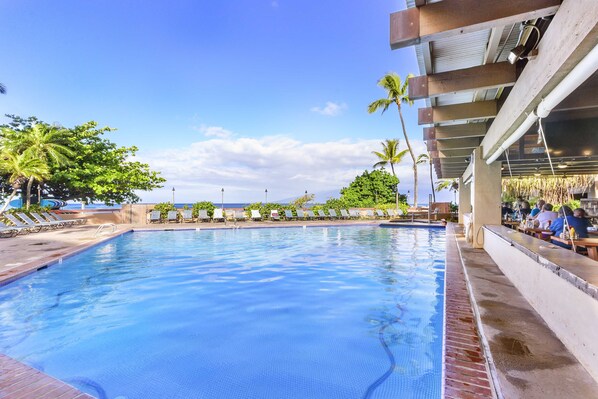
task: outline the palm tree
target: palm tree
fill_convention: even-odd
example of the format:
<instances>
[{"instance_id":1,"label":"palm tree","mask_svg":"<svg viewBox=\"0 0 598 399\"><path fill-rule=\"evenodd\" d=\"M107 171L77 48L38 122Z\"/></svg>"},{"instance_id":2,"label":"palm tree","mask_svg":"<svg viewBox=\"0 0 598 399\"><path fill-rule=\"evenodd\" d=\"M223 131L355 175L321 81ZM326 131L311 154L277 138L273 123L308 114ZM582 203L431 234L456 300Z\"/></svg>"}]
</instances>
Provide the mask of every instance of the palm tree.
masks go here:
<instances>
[{"instance_id":1,"label":"palm tree","mask_svg":"<svg viewBox=\"0 0 598 399\"><path fill-rule=\"evenodd\" d=\"M407 152L409 150L398 151L399 147L399 139L386 139L385 142L381 142L382 148L382 152L374 151L371 152L378 157L379 160L380 161L373 165L374 168L387 166L387 164L390 165L393 176L396 177L394 165L400 163L403 157ZM398 211L398 200L399 194L397 188L396 193L396 207Z\"/></svg>"},{"instance_id":2,"label":"palm tree","mask_svg":"<svg viewBox=\"0 0 598 399\"><path fill-rule=\"evenodd\" d=\"M415 163L419 164L428 163L429 165L429 169L431 188L432 190L433 202L436 202L435 196L435 192L433 180L433 166L432 159L429 155L424 153L425 154L420 154L417 158L417 162Z\"/></svg>"},{"instance_id":3,"label":"palm tree","mask_svg":"<svg viewBox=\"0 0 598 399\"><path fill-rule=\"evenodd\" d=\"M436 191L439 192L445 189L449 189L449 190L454 192L455 197L457 192L459 188L459 186L458 179L443 179L445 180L441 180L437 181L436 187ZM456 202L456 198L455 198L455 202Z\"/></svg>"},{"instance_id":4,"label":"palm tree","mask_svg":"<svg viewBox=\"0 0 598 399\"><path fill-rule=\"evenodd\" d=\"M1 82L0 85L0 94L6 94L6 88Z\"/></svg>"},{"instance_id":5,"label":"palm tree","mask_svg":"<svg viewBox=\"0 0 598 399\"><path fill-rule=\"evenodd\" d=\"M41 180L49 177L49 170L47 164L38 158L33 157L30 153L15 154L11 152L5 152L0 155L0 172L9 175L8 180L13 189L11 194L0 211L0 215L4 212L10 202L15 196L17 191L26 181L32 177Z\"/></svg>"},{"instance_id":6,"label":"palm tree","mask_svg":"<svg viewBox=\"0 0 598 399\"><path fill-rule=\"evenodd\" d=\"M382 98L371 103L368 107L368 112L373 113L382 108L382 114L389 108L392 103L396 104L399 114L405 141L413 162L414 186L414 206L417 206L417 190L418 180L416 158L408 138L402 113L401 105L404 103L410 105L414 104L408 97L408 79L414 75L410 74L408 75L404 82L402 82L400 76L395 73L389 73L379 80L378 85L387 91L387 98Z\"/></svg>"},{"instance_id":7,"label":"palm tree","mask_svg":"<svg viewBox=\"0 0 598 399\"><path fill-rule=\"evenodd\" d=\"M41 161L46 163L48 168L53 164L60 166L68 164L73 153L69 148L62 144L64 138L64 134L63 130L43 124L34 124L31 128L23 132L5 131L9 138L7 146L16 153L21 153L28 154L32 157L37 158ZM35 177L30 175L27 186L26 193L26 207L29 208L31 200L31 190Z\"/></svg>"}]
</instances>

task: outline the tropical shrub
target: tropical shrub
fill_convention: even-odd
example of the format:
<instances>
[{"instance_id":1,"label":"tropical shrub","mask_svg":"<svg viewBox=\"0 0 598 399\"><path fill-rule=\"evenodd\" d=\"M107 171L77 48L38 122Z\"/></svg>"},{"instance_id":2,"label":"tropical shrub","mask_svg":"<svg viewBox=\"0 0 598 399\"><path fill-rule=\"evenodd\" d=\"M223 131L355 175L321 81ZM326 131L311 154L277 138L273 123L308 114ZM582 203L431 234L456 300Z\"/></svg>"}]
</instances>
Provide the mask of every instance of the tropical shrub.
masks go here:
<instances>
[{"instance_id":1,"label":"tropical shrub","mask_svg":"<svg viewBox=\"0 0 598 399\"><path fill-rule=\"evenodd\" d=\"M272 210L277 210L280 216L284 216L284 210L291 209L295 209L291 206L286 206L281 204L275 203L265 203L259 202L257 203L253 203L243 209L250 215L250 210L259 210L260 213L263 219L269 219Z\"/></svg>"},{"instance_id":2,"label":"tropical shrub","mask_svg":"<svg viewBox=\"0 0 598 399\"><path fill-rule=\"evenodd\" d=\"M393 211L396 207L396 205L393 201L393 203L379 204L375 205L374 208L383 210L385 212L389 209L393 209ZM402 214L407 214L407 213L409 206L406 202L399 202L399 209L404 213Z\"/></svg>"},{"instance_id":3,"label":"tropical shrub","mask_svg":"<svg viewBox=\"0 0 598 399\"><path fill-rule=\"evenodd\" d=\"M395 203L395 192L399 179L384 170L375 170L370 172L366 170L362 174L358 176L350 183L348 187L341 189L341 198L348 207L372 207L377 203ZM406 202L406 195L399 195L399 202Z\"/></svg>"},{"instance_id":4,"label":"tropical shrub","mask_svg":"<svg viewBox=\"0 0 598 399\"><path fill-rule=\"evenodd\" d=\"M213 216L214 209L216 208L214 204L212 202L208 201L199 201L201 202L197 202L192 205L192 214L194 218L197 218L199 214L199 210L207 210L207 213L210 218Z\"/></svg>"}]
</instances>

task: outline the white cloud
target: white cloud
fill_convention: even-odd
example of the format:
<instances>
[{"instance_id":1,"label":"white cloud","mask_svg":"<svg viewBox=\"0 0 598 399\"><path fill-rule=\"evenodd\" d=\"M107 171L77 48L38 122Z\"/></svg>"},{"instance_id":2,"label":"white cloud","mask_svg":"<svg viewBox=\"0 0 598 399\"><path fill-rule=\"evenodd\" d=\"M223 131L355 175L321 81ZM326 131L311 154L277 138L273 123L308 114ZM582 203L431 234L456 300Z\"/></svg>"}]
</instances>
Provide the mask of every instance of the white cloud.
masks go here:
<instances>
[{"instance_id":1,"label":"white cloud","mask_svg":"<svg viewBox=\"0 0 598 399\"><path fill-rule=\"evenodd\" d=\"M311 111L322 115L329 116L337 116L341 114L343 110L347 108L347 105L344 103L337 103L328 101L324 108L318 107L311 107Z\"/></svg>"},{"instance_id":2,"label":"white cloud","mask_svg":"<svg viewBox=\"0 0 598 399\"><path fill-rule=\"evenodd\" d=\"M205 137L228 138L233 136L233 132L230 131L219 126L207 126L202 124L201 126L197 127L193 127L193 129L198 131L204 135Z\"/></svg>"},{"instance_id":3,"label":"white cloud","mask_svg":"<svg viewBox=\"0 0 598 399\"><path fill-rule=\"evenodd\" d=\"M153 170L161 171L167 182L163 188L150 193L140 193L144 201L169 201L172 187L176 187L177 202L192 202L202 200L220 201L221 188L225 188L225 202L251 202L264 200L264 190L268 188L268 199L272 201L299 196L306 190L311 193L329 192L347 186L355 177L366 169L371 169L376 160L370 151L379 149L381 140L343 140L314 143L305 143L286 136L269 136L258 138L236 137L216 137L192 143L186 146L138 154L137 159L149 163ZM401 182L399 186L400 192L413 191L413 179L411 161L408 153L403 162L394 168ZM427 164L418 167L420 178L420 202L425 199L430 191ZM425 144L420 140L411 140L416 155L425 151Z\"/></svg>"}]
</instances>

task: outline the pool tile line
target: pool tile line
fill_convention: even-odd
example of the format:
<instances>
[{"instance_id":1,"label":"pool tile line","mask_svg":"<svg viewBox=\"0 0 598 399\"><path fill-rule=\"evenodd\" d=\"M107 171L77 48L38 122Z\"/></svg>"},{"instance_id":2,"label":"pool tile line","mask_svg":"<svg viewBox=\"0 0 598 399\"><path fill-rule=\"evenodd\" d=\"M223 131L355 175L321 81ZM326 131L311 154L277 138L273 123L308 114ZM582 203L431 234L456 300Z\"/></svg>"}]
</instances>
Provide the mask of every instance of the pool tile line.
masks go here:
<instances>
[{"instance_id":1,"label":"pool tile line","mask_svg":"<svg viewBox=\"0 0 598 399\"><path fill-rule=\"evenodd\" d=\"M456 240L454 226L453 224L448 224L446 232L447 238L445 286L445 315L444 338L443 381L443 397L449 399L462 399L466 398L479 399L489 399L501 396L496 391L490 371L491 365L486 354L490 351L484 351L483 344L483 338L478 327L477 318L474 305L472 304L467 281Z\"/></svg>"},{"instance_id":2,"label":"pool tile line","mask_svg":"<svg viewBox=\"0 0 598 399\"><path fill-rule=\"evenodd\" d=\"M104 243L128 233L132 232L133 230L129 228L129 229L118 231L94 240L74 246L64 250L64 252L52 254L44 257L40 259L23 264L4 272L0 272L0 287L1 287L37 271L54 265L62 263L63 260L78 254L83 251L91 247Z\"/></svg>"}]
</instances>

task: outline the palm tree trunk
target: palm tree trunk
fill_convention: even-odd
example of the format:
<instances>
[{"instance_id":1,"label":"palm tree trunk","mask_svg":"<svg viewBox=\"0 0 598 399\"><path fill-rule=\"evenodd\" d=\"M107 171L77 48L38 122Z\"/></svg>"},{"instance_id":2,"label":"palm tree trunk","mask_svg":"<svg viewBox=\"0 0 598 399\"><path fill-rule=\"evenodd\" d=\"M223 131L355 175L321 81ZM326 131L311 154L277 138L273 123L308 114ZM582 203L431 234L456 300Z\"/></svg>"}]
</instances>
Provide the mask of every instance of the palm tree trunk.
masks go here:
<instances>
[{"instance_id":1,"label":"palm tree trunk","mask_svg":"<svg viewBox=\"0 0 598 399\"><path fill-rule=\"evenodd\" d=\"M399 198L398 187L398 183L395 189L395 205L396 209L394 210L398 211L399 207ZM390 163L392 173L395 178L396 178L396 176L393 163Z\"/></svg>"},{"instance_id":2,"label":"palm tree trunk","mask_svg":"<svg viewBox=\"0 0 598 399\"><path fill-rule=\"evenodd\" d=\"M413 161L414 167L413 166L414 174L414 207L417 207L417 171L416 160L415 155L409 141L407 134L403 116L402 113L401 106L399 100L395 103L397 104L401 122L403 132L406 144Z\"/></svg>"},{"instance_id":3,"label":"palm tree trunk","mask_svg":"<svg viewBox=\"0 0 598 399\"><path fill-rule=\"evenodd\" d=\"M433 158L429 157L430 179L431 186L433 198L433 202L436 202L434 186L433 181L433 170L432 159Z\"/></svg>"},{"instance_id":4,"label":"palm tree trunk","mask_svg":"<svg viewBox=\"0 0 598 399\"><path fill-rule=\"evenodd\" d=\"M13 190L10 196L4 204L1 210L0 209L0 214L4 213L4 212L9 204L15 196L17 191L16 187L15 189L14 187Z\"/></svg>"},{"instance_id":5,"label":"palm tree trunk","mask_svg":"<svg viewBox=\"0 0 598 399\"><path fill-rule=\"evenodd\" d=\"M30 206L31 200L31 191L34 178L35 177L31 176L28 181L27 187L26 190L26 209L28 210Z\"/></svg>"}]
</instances>

